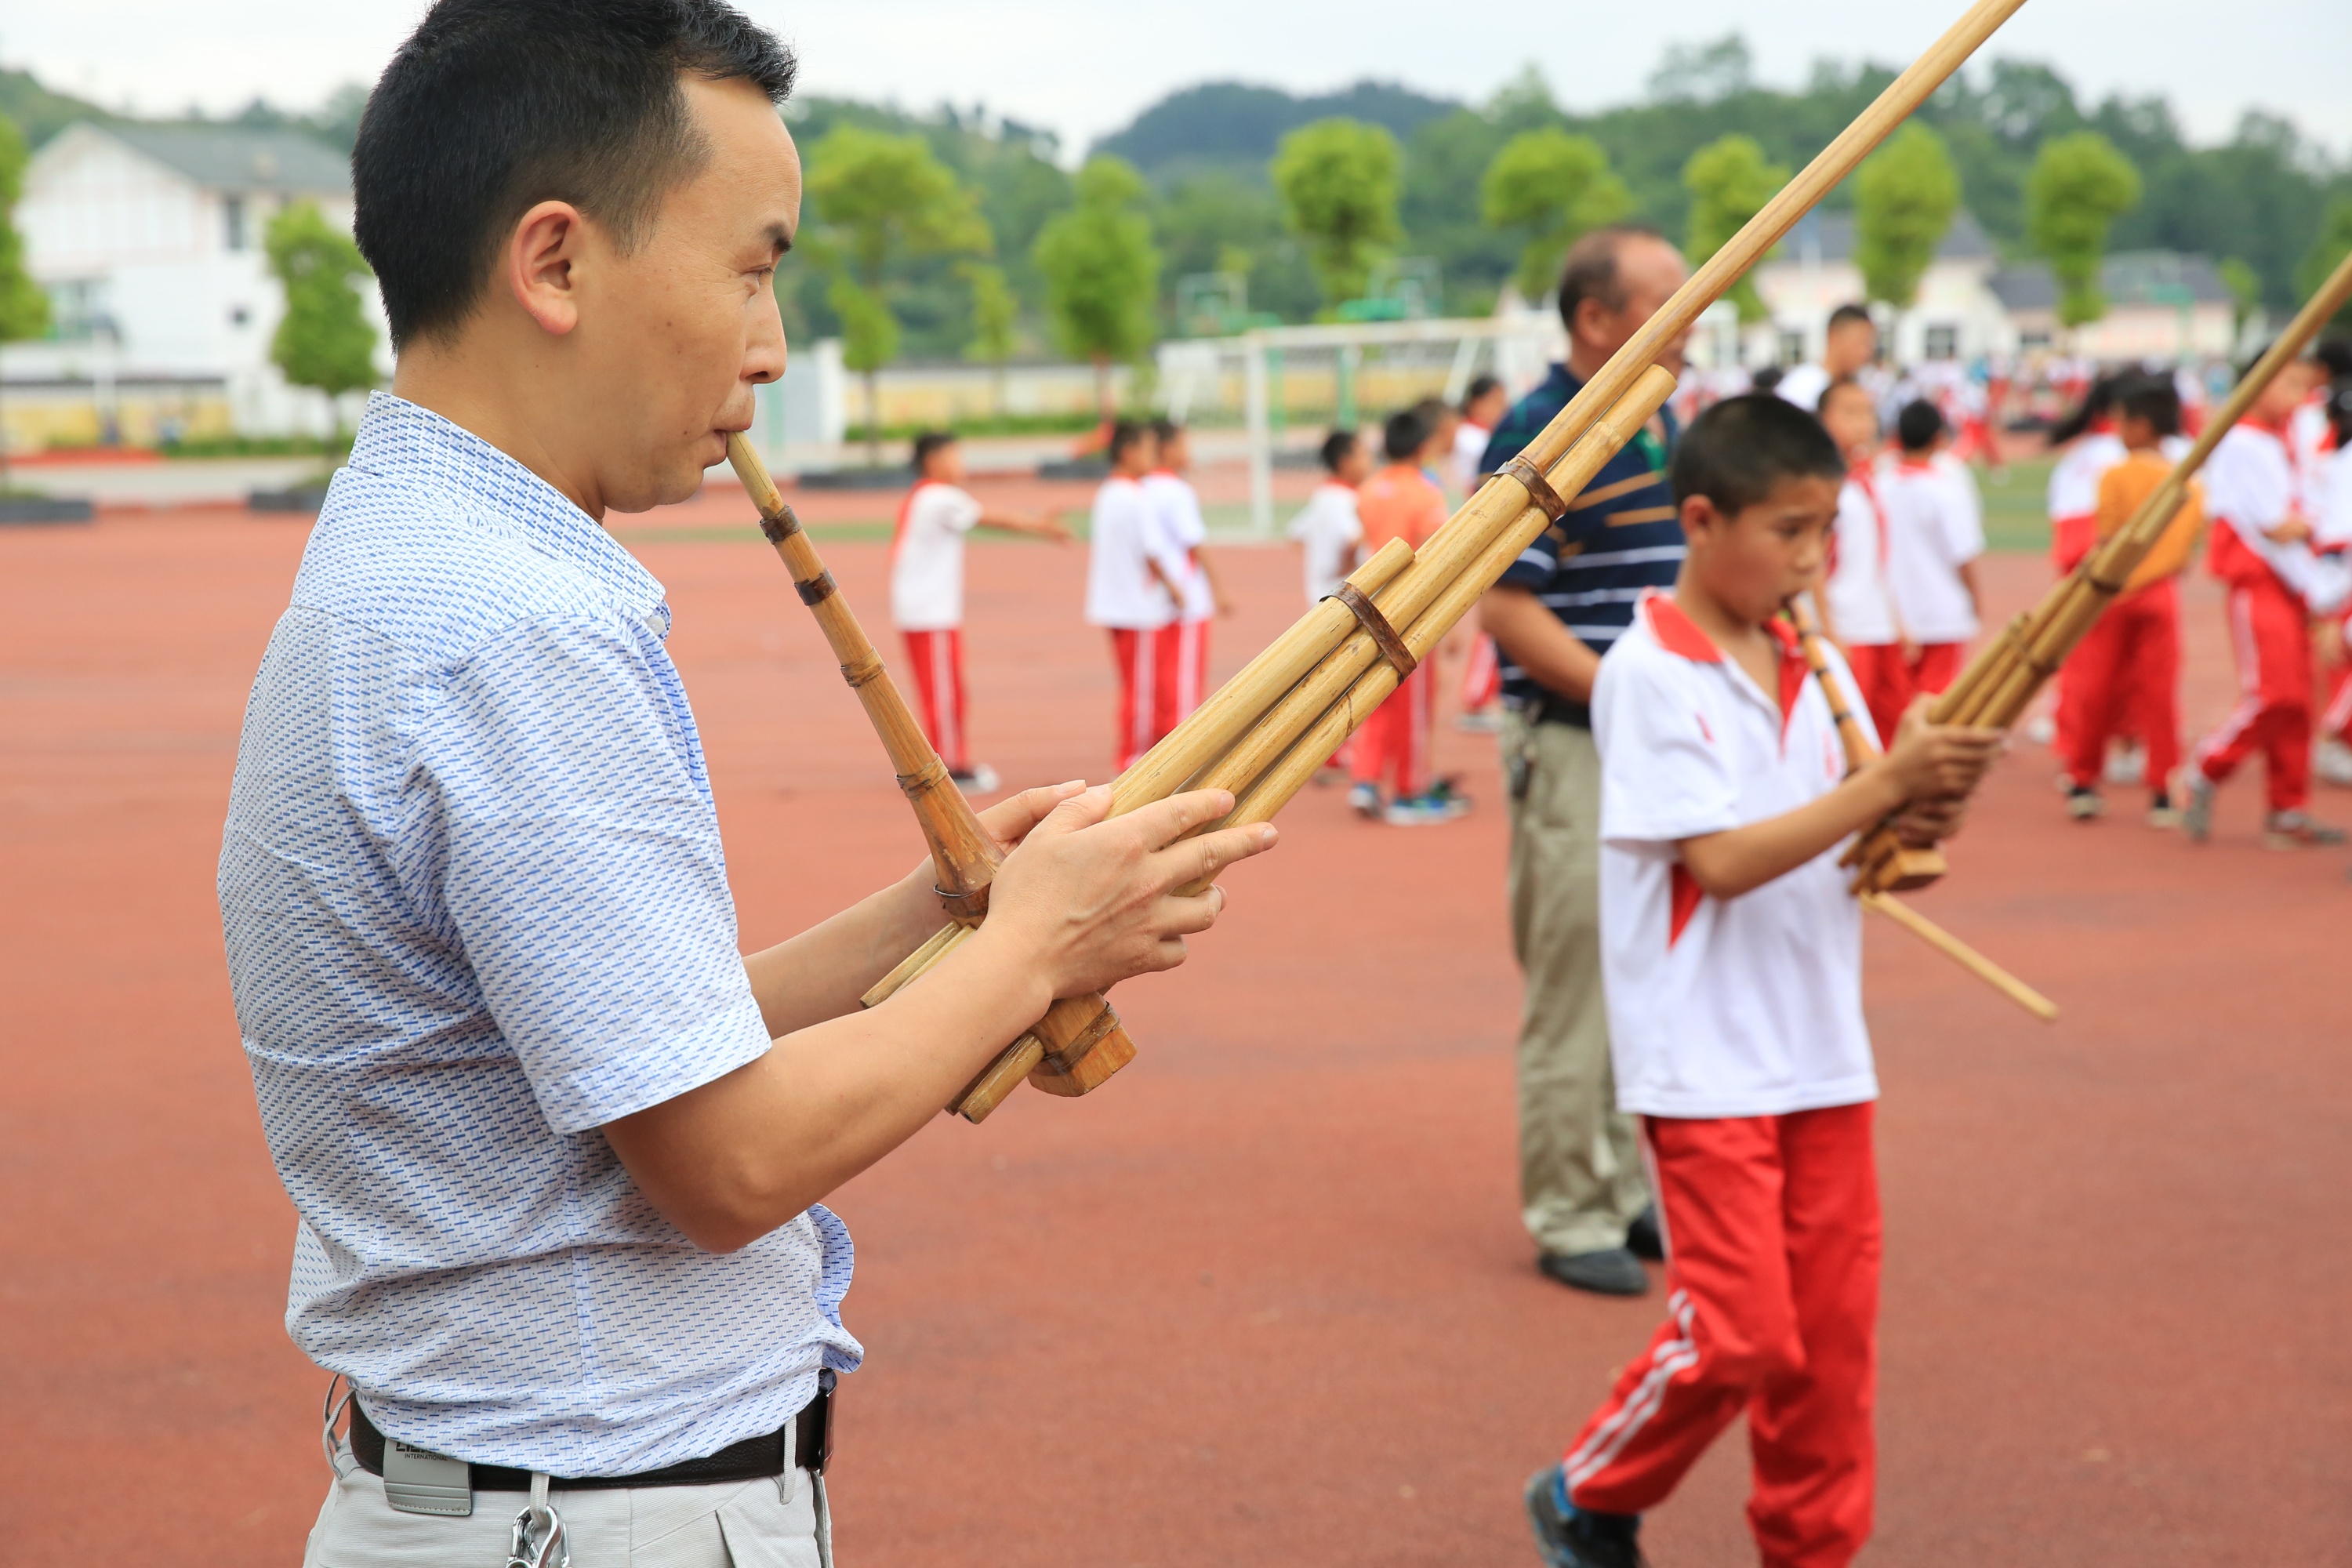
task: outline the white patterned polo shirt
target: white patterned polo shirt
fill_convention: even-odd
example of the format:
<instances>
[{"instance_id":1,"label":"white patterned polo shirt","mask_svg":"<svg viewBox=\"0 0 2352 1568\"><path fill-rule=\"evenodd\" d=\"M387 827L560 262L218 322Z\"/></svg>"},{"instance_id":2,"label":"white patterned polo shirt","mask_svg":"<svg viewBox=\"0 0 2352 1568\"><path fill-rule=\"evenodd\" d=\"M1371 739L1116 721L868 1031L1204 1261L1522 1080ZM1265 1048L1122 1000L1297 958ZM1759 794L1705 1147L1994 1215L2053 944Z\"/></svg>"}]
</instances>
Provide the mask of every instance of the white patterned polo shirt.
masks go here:
<instances>
[{"instance_id":1,"label":"white patterned polo shirt","mask_svg":"<svg viewBox=\"0 0 2352 1568\"><path fill-rule=\"evenodd\" d=\"M820 1367L854 1371L862 1352L838 1315L853 1267L846 1229L821 1205L731 1255L704 1252L655 1212L598 1130L755 1060L771 1043L747 980L698 734L666 642L670 619L660 584L596 523L514 459L421 406L376 394L331 488L247 702L217 883L236 1014L273 1161L299 1215L287 1317L293 1341L320 1365L348 1376L380 1429L453 1457L574 1477L629 1474L698 1457L781 1425L812 1397Z\"/></svg>"}]
</instances>

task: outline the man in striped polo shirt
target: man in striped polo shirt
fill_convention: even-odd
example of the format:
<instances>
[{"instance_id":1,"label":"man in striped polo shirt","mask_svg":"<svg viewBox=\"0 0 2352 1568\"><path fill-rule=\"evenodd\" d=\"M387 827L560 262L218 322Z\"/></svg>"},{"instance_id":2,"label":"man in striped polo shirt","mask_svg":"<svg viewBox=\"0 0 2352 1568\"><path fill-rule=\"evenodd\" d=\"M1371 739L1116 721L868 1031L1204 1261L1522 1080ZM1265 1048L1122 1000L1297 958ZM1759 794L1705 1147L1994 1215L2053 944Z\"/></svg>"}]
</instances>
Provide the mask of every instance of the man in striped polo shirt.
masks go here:
<instances>
[{"instance_id":1,"label":"man in striped polo shirt","mask_svg":"<svg viewBox=\"0 0 2352 1568\"><path fill-rule=\"evenodd\" d=\"M1480 618L1500 652L1507 711L1501 742L1511 813L1510 900L1515 946L1528 980L1517 1058L1523 1216L1548 1275L1577 1289L1631 1296L1647 1289L1640 1256L1657 1257L1658 1240L1633 1123L1617 1110L1600 968L1597 877L1600 769L1587 708L1601 655L1629 626L1635 601L1647 590L1672 588L1685 548L1664 470L1675 427L1664 411L1618 454L1484 598ZM1491 473L1521 450L1683 282L1688 271L1678 251L1653 229L1624 224L1582 236L1568 253L1558 296L1570 342L1569 359L1507 414L1486 449L1482 468ZM1660 362L1679 374L1679 340Z\"/></svg>"}]
</instances>

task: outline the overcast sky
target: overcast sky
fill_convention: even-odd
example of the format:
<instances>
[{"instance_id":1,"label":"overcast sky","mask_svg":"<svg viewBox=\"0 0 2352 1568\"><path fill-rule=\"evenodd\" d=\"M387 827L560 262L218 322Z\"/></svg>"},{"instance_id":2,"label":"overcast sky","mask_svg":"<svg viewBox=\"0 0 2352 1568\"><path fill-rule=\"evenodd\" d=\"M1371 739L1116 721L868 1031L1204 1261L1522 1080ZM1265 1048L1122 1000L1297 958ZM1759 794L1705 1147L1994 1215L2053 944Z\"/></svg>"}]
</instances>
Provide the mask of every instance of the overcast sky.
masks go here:
<instances>
[{"instance_id":1,"label":"overcast sky","mask_svg":"<svg viewBox=\"0 0 2352 1568\"><path fill-rule=\"evenodd\" d=\"M1962 0L1792 0L1759 8L1748 0L1636 5L1530 0L1407 5L1387 0L1206 0L1145 5L1095 0L739 0L751 14L792 39L803 57L804 90L887 100L920 110L947 99L1054 129L1074 153L1171 89L1210 79L1238 79L1314 91L1373 76L1453 97L1481 98L1532 59L1570 107L1592 108L1634 98L1666 45L1745 31L1765 81L1795 85L1818 57L1906 62L1960 10ZM0 5L0 63L30 68L53 87L147 113L234 110L258 94L284 106L307 106L340 82L372 80L425 0L7 0ZM1992 43L1993 51L2052 62L2086 94L2160 92L2170 99L2199 142L2224 139L2250 105L2288 115L2342 158L2352 150L2352 0L2032 0Z\"/></svg>"}]
</instances>

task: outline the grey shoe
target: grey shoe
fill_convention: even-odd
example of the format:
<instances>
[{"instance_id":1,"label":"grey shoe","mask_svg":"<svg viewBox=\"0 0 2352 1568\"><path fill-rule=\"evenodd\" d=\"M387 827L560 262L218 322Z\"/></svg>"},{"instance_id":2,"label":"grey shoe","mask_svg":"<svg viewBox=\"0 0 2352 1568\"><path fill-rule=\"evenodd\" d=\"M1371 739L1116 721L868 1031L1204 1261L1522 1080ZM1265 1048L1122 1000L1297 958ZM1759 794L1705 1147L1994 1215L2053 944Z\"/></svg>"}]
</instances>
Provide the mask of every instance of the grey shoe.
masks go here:
<instances>
[{"instance_id":1,"label":"grey shoe","mask_svg":"<svg viewBox=\"0 0 2352 1568\"><path fill-rule=\"evenodd\" d=\"M1564 1507L1559 1468L1550 1465L1529 1478L1522 1496L1535 1536L1538 1551L1548 1568L1647 1568L1638 1545L1639 1515L1601 1515Z\"/></svg>"},{"instance_id":2,"label":"grey shoe","mask_svg":"<svg viewBox=\"0 0 2352 1568\"><path fill-rule=\"evenodd\" d=\"M1622 1247L1570 1255L1546 1252L1538 1259L1539 1269L1549 1278L1575 1289L1603 1295L1632 1297L1645 1294L1650 1281L1641 1262L1630 1249Z\"/></svg>"},{"instance_id":3,"label":"grey shoe","mask_svg":"<svg viewBox=\"0 0 2352 1568\"><path fill-rule=\"evenodd\" d=\"M2215 786L2198 767L2191 766L2182 770L2179 784L2171 793L2175 800L2180 802L2180 830L2190 843L2204 843L2210 839Z\"/></svg>"},{"instance_id":4,"label":"grey shoe","mask_svg":"<svg viewBox=\"0 0 2352 1568\"><path fill-rule=\"evenodd\" d=\"M2347 840L2344 828L2315 820L2300 809L2272 813L2266 819L2264 839L2267 847L2283 850L2340 846Z\"/></svg>"}]
</instances>

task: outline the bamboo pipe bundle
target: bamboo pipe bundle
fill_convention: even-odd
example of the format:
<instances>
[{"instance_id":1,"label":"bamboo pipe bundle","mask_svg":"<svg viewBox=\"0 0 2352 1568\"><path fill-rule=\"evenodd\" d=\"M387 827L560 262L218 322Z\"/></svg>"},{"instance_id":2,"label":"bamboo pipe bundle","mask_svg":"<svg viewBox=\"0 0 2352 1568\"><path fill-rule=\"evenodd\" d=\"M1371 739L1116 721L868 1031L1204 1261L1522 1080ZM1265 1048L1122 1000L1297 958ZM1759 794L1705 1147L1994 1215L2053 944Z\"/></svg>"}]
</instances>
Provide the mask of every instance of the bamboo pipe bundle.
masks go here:
<instances>
[{"instance_id":1,"label":"bamboo pipe bundle","mask_svg":"<svg viewBox=\"0 0 2352 1568\"><path fill-rule=\"evenodd\" d=\"M974 815L908 707L794 514L782 499L757 453L740 432L728 437L728 457L760 514L763 532L782 560L881 740L929 848L941 902L960 925L975 926L985 914L988 888L1005 853ZM1104 1077L1132 1058L1134 1047L1109 1005L1097 995L1061 999L1013 1048L1034 1052L1038 1061L1096 1058ZM940 957L952 945L935 936L922 950ZM961 1110L971 1095L969 1088L949 1110Z\"/></svg>"},{"instance_id":2,"label":"bamboo pipe bundle","mask_svg":"<svg viewBox=\"0 0 2352 1568\"><path fill-rule=\"evenodd\" d=\"M1931 94L2025 2L2021 0L1979 0L1854 121L1685 282L1523 450L1522 458L1538 474L1549 476L1570 449L1696 322L1813 206ZM1489 552L1497 537L1536 511L1534 490L1522 481L1501 475L1482 489L1424 545L1397 587L1406 600L1425 605ZM1220 724L1170 735L1114 789L1114 810L1130 810L1179 789L1189 778L1203 788L1224 776L1195 772L1226 744L1213 731L1246 732L1249 710L1239 694L1220 711ZM1287 688L1268 664L1244 689L1249 696L1280 699ZM1003 1080L1019 1058L1016 1046L982 1079ZM1255 749L1267 759L1297 742L1293 736ZM1240 759L1228 772L1240 773L1255 759Z\"/></svg>"},{"instance_id":3,"label":"bamboo pipe bundle","mask_svg":"<svg viewBox=\"0 0 2352 1568\"><path fill-rule=\"evenodd\" d=\"M2036 605L1976 657L1928 711L1933 721L2005 728L2012 724L2119 593L2143 558L2158 543L2188 495L2189 482L2230 429L2329 319L2352 300L2352 255L2347 255L2211 416L2198 439L2123 527L2097 546ZM1856 890L1905 890L1935 879L1904 866L1892 829L1883 824L1851 850L1846 862L1856 868Z\"/></svg>"},{"instance_id":4,"label":"bamboo pipe bundle","mask_svg":"<svg viewBox=\"0 0 2352 1568\"><path fill-rule=\"evenodd\" d=\"M1917 936L2044 1022L2053 1022L2059 1015L2055 1005L1966 943L1886 893L1864 889L1856 895L1862 905ZM1794 598L1785 606L1809 668L1828 704L1850 774L1879 755L1853 712L1842 683L1834 678L1817 624L1801 598Z\"/></svg>"}]
</instances>

